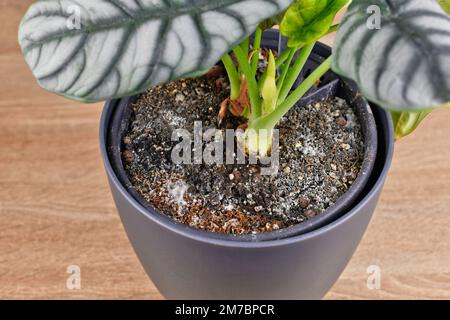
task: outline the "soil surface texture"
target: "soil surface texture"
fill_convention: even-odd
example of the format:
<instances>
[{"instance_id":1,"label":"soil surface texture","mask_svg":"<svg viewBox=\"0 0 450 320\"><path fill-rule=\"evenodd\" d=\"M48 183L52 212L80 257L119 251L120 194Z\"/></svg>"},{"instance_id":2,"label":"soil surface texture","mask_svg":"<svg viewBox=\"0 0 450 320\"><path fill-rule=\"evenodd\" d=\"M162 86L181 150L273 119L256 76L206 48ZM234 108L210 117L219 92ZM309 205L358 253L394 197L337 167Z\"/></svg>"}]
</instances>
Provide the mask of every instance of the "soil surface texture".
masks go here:
<instances>
[{"instance_id":1,"label":"soil surface texture","mask_svg":"<svg viewBox=\"0 0 450 320\"><path fill-rule=\"evenodd\" d=\"M172 141L172 132L176 129L188 129L194 142L194 121L201 121L203 130L217 127L217 116L221 102L229 95L229 88L224 76L218 75L176 81L154 87L143 93L133 105L128 131L123 138L122 158L126 172L134 188L143 198L160 212L180 222L202 230L231 234L242 234L266 232L301 223L331 207L350 187L360 171L364 154L363 137L358 119L351 107L343 99L333 98L303 107L292 108L279 124L279 169L277 175L262 175L260 164L198 164L175 164L172 160L172 149L182 140ZM222 126L235 127L240 121L227 119Z\"/></svg>"}]
</instances>

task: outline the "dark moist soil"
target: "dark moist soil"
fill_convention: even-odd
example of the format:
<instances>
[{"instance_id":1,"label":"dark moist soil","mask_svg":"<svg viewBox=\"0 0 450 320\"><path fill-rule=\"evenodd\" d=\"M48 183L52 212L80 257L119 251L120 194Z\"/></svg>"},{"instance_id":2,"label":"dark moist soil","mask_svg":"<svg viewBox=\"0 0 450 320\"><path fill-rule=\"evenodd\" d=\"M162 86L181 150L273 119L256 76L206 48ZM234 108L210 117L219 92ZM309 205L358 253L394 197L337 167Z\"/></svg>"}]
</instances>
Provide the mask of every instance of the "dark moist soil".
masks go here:
<instances>
[{"instance_id":1,"label":"dark moist soil","mask_svg":"<svg viewBox=\"0 0 450 320\"><path fill-rule=\"evenodd\" d=\"M230 234L246 234L272 231L300 223L324 211L349 189L358 174L362 164L364 152L363 139L359 122L352 108L342 99L334 98L299 108L293 108L278 126L280 134L280 168L277 175L261 175L259 165L175 165L171 159L172 148L178 143L171 140L173 130L185 128L193 135L194 121L202 121L203 130L217 127L217 116L220 104L228 95L229 89L224 77L218 75L177 81L154 87L142 94L132 108L129 130L123 138L123 160L125 169L132 184L138 193L159 211L179 222L204 230ZM229 121L224 124L231 126Z\"/></svg>"}]
</instances>

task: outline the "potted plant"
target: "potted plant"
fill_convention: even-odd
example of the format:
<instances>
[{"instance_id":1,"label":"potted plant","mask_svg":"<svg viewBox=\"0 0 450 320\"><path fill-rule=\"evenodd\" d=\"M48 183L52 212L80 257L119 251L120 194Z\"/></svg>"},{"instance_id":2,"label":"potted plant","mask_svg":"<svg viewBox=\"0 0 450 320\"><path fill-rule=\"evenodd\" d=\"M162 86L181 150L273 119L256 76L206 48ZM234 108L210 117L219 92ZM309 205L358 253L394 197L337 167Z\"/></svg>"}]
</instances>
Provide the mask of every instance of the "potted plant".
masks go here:
<instances>
[{"instance_id":1,"label":"potted plant","mask_svg":"<svg viewBox=\"0 0 450 320\"><path fill-rule=\"evenodd\" d=\"M392 158L394 134L397 139L411 132L432 108L446 105L450 99L450 71L442 67L449 55L448 45L450 20L435 0L414 0L395 3L386 0L352 1L340 25L332 25L335 14L347 4L348 0L170 1L123 1L65 2L35 1L25 16L19 31L19 40L26 60L40 84L46 89L76 100L90 102L107 100L100 124L100 146L112 192L127 234L144 268L163 295L169 298L321 298L333 284L354 252L373 213ZM331 50L315 42L324 35L337 30L336 44ZM286 47L276 31L262 32L275 24L279 25ZM236 134L230 139L222 140L228 129ZM195 122L199 120L209 128L205 132ZM231 142L234 151L222 147Z\"/></svg>"}]
</instances>

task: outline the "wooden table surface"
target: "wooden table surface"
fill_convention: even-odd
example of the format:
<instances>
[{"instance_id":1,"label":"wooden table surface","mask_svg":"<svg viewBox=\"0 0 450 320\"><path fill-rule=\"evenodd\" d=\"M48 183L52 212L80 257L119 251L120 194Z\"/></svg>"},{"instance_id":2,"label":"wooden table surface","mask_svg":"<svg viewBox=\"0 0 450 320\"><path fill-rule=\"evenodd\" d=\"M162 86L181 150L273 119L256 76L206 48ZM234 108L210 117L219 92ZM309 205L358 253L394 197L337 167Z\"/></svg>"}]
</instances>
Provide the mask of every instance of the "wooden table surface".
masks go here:
<instances>
[{"instance_id":1,"label":"wooden table surface","mask_svg":"<svg viewBox=\"0 0 450 320\"><path fill-rule=\"evenodd\" d=\"M0 299L86 298L90 299L117 298L134 299L158 299L162 297L144 272L127 239L112 200L100 156L98 144L98 125L102 104L82 105L43 91L37 85L21 56L17 42L17 26L31 0L2 0L0 7L0 279ZM419 130L411 136L397 143L394 161L378 207L367 233L343 274L325 298L332 299L450 298L450 110L438 110L427 119ZM67 270L68 265L78 265L81 269L81 290L66 289ZM367 267L376 264L381 270L381 289L367 289Z\"/></svg>"}]
</instances>

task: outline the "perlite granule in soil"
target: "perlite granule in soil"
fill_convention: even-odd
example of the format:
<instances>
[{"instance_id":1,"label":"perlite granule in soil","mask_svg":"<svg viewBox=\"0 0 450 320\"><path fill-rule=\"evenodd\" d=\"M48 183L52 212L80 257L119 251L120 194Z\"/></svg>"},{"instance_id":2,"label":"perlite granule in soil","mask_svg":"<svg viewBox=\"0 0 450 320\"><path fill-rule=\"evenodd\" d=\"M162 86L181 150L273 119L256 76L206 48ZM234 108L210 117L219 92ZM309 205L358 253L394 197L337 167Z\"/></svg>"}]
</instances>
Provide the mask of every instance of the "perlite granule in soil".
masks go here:
<instances>
[{"instance_id":1,"label":"perlite granule in soil","mask_svg":"<svg viewBox=\"0 0 450 320\"><path fill-rule=\"evenodd\" d=\"M202 121L203 130L217 127L217 116L220 104L228 95L227 81L220 76L181 80L154 87L142 94L132 108L129 130L124 136L122 157L126 172L135 190L156 209L177 221L207 231L232 234L245 234L271 231L300 223L324 211L348 190L360 171L364 153L363 138L359 122L352 108L342 99L334 98L302 107L293 108L278 125L280 140L279 162L280 168L277 175L261 175L259 165L203 164L175 165L171 158L172 149L178 142L171 140L173 130L184 128L193 134L194 121ZM229 119L225 123L229 128L232 124ZM233 119L235 125L240 122Z\"/></svg>"}]
</instances>

